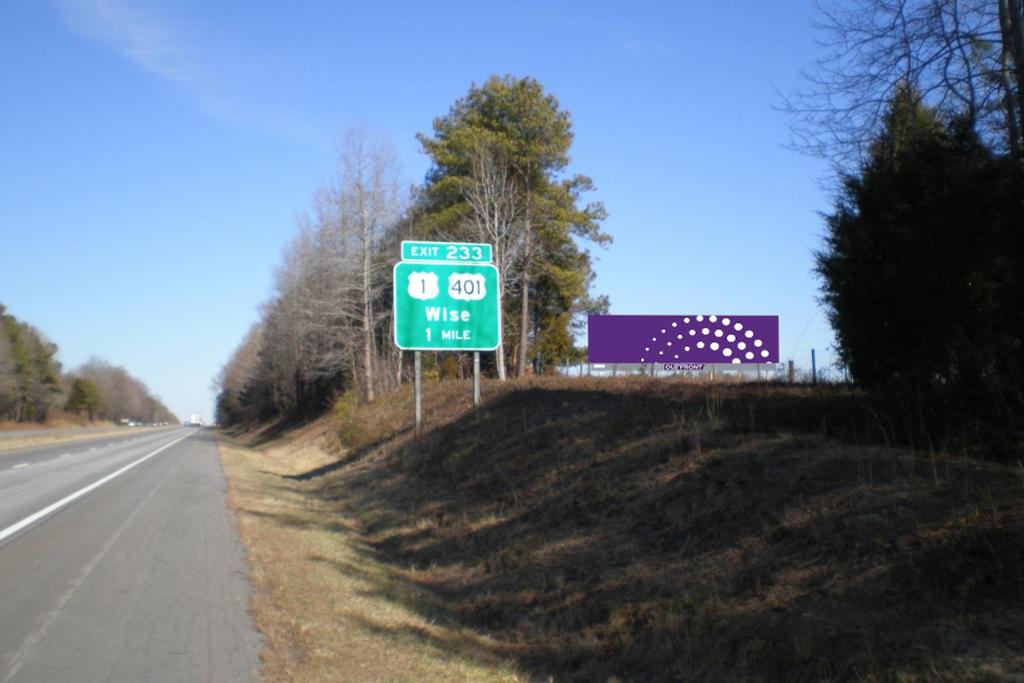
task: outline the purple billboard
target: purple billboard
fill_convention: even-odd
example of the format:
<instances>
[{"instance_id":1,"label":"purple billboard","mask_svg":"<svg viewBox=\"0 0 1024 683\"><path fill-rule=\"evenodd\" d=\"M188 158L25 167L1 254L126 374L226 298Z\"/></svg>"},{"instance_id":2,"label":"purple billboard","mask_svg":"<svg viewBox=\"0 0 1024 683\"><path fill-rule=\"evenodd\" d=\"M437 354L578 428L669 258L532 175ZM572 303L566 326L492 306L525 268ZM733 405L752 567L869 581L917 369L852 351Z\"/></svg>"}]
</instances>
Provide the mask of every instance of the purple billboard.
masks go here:
<instances>
[{"instance_id":1,"label":"purple billboard","mask_svg":"<svg viewBox=\"0 0 1024 683\"><path fill-rule=\"evenodd\" d=\"M742 364L779 362L779 337L778 316L742 315L590 315L588 321L589 363L667 363L690 364L725 363Z\"/></svg>"}]
</instances>

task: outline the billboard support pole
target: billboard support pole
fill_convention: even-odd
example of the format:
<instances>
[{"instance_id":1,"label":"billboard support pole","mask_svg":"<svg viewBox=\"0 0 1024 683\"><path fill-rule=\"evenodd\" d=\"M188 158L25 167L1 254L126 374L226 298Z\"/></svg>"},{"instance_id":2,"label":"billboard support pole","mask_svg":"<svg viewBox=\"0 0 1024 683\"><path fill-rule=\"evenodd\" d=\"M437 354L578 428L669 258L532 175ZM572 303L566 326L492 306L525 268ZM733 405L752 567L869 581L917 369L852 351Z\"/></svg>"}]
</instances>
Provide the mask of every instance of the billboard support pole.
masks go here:
<instances>
[{"instance_id":1,"label":"billboard support pole","mask_svg":"<svg viewBox=\"0 0 1024 683\"><path fill-rule=\"evenodd\" d=\"M473 355L473 370L474 374L473 379L473 401L474 407L479 407L481 402L480 389L480 352L476 351Z\"/></svg>"},{"instance_id":2,"label":"billboard support pole","mask_svg":"<svg viewBox=\"0 0 1024 683\"><path fill-rule=\"evenodd\" d=\"M418 440L421 434L422 406L421 351L414 351L414 390L415 396L414 400L415 424L415 438Z\"/></svg>"}]
</instances>

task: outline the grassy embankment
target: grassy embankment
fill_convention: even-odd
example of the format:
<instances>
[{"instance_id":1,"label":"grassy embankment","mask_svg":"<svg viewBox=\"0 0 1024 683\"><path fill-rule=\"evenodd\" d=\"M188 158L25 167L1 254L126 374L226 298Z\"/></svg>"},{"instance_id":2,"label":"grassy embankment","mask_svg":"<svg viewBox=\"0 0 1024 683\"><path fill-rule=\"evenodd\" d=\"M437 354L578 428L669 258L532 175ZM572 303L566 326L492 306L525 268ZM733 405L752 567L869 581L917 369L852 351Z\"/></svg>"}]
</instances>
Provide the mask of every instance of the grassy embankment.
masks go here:
<instances>
[{"instance_id":1,"label":"grassy embankment","mask_svg":"<svg viewBox=\"0 0 1024 683\"><path fill-rule=\"evenodd\" d=\"M261 445L260 450L242 447L238 441L222 436L218 445L229 482L229 502L236 512L255 591L251 611L267 645L262 655L265 681L479 681L483 683L519 680L500 659L486 653L495 647L484 635L464 628L452 633L415 609L422 591L391 568L362 537L358 520L316 495L315 486L303 484L296 475L330 465L336 458L330 432L330 418L274 438L258 433L244 436L240 441Z\"/></svg>"},{"instance_id":2,"label":"grassy embankment","mask_svg":"<svg viewBox=\"0 0 1024 683\"><path fill-rule=\"evenodd\" d=\"M411 440L409 391L384 397L372 406L344 406L333 416L285 437L247 435L262 451L228 447L222 450L258 590L253 611L268 640L265 667L270 679L351 680L481 679L516 675L523 680L744 680L755 679L996 680L1024 676L1024 468L871 445L878 431L857 398L842 389L737 385L703 386L663 380L624 378L613 380L540 379L506 385L486 383L484 408L471 411L467 383L428 383L425 398L427 433L418 445Z\"/></svg>"}]
</instances>

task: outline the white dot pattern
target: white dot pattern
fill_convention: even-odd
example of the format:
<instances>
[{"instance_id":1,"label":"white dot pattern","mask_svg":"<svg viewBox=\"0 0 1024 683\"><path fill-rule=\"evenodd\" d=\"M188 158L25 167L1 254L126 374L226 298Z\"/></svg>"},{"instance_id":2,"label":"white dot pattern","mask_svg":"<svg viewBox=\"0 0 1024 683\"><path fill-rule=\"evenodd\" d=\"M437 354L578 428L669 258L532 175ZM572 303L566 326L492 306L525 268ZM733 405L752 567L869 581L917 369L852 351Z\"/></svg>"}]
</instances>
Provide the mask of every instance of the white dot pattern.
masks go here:
<instances>
[{"instance_id":1,"label":"white dot pattern","mask_svg":"<svg viewBox=\"0 0 1024 683\"><path fill-rule=\"evenodd\" d=\"M773 355L766 345L775 343L774 335L768 340L760 338L759 325L751 321L753 329L749 329L742 321L735 318L704 314L671 319L659 318L660 325L648 333L654 332L649 344L644 346L640 362L653 362L660 357L667 357L684 362L716 362L707 356L708 350L715 353L719 362L743 363L749 361L764 362ZM710 338L706 341L694 339L697 344L673 348L673 342L697 336ZM688 358L694 351L703 351L701 355Z\"/></svg>"}]
</instances>

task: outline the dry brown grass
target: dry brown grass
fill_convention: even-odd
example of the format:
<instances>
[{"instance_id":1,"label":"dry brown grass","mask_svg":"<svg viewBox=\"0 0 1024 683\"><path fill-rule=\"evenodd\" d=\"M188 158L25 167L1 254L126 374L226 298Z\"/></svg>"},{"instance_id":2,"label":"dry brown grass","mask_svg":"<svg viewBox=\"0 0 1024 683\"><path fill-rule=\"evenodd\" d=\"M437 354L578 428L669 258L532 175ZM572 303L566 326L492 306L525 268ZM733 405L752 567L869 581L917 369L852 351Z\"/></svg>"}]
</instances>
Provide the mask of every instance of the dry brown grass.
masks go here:
<instances>
[{"instance_id":1,"label":"dry brown grass","mask_svg":"<svg viewBox=\"0 0 1024 683\"><path fill-rule=\"evenodd\" d=\"M220 441L221 456L229 482L229 502L236 512L255 591L251 611L267 645L262 655L264 678L269 681L519 681L507 663L491 655L487 636L466 628L449 626L406 606L420 590L395 569L380 561L362 539L357 523L308 493L308 485L285 477L289 474L322 465L334 459L322 447L323 422L291 432L267 445L265 450L250 449L224 437Z\"/></svg>"},{"instance_id":2,"label":"dry brown grass","mask_svg":"<svg viewBox=\"0 0 1024 683\"><path fill-rule=\"evenodd\" d=\"M331 523L343 524L379 568L404 586L395 596L407 614L439 622L450 632L480 634L475 645L499 659L509 657L532 679L581 680L1020 680L1024 668L1024 469L877 446L878 431L857 397L840 388L791 388L769 385L704 385L640 378L566 380L538 378L504 385L486 383L484 408L471 411L468 382L431 383L425 388L426 435L418 444L411 439L411 394L407 390L336 416L352 448L335 457L325 453L289 469L283 482L304 484L295 505L316 507Z\"/></svg>"},{"instance_id":3,"label":"dry brown grass","mask_svg":"<svg viewBox=\"0 0 1024 683\"><path fill-rule=\"evenodd\" d=\"M86 442L123 434L126 435L135 434L162 428L132 428L130 432L126 427L112 427L99 431L92 431L85 433L27 435L16 437L0 439L0 452L25 448L33 448L39 446L45 446L59 443Z\"/></svg>"}]
</instances>

